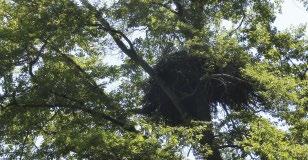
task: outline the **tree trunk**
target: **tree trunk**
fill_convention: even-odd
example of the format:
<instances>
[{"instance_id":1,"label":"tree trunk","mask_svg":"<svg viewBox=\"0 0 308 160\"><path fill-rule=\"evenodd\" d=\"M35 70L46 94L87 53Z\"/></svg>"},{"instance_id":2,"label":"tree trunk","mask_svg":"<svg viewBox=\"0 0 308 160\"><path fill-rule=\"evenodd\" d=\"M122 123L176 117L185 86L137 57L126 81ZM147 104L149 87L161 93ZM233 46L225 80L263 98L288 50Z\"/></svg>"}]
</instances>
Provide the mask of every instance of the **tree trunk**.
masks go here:
<instances>
[{"instance_id":1,"label":"tree trunk","mask_svg":"<svg viewBox=\"0 0 308 160\"><path fill-rule=\"evenodd\" d=\"M211 114L211 109L208 100L209 99L203 98L200 97L206 97L206 91L199 91L196 96L197 98L195 99L196 103L196 116L198 120L208 122L211 124L212 119ZM215 137L213 131L212 125L210 125L209 128L205 131L204 132L203 137L200 141L200 144L203 145L209 145L210 149L212 150L212 154L208 155L206 155L202 158L209 160L221 160L223 159L221 155L217 144L215 141Z\"/></svg>"}]
</instances>

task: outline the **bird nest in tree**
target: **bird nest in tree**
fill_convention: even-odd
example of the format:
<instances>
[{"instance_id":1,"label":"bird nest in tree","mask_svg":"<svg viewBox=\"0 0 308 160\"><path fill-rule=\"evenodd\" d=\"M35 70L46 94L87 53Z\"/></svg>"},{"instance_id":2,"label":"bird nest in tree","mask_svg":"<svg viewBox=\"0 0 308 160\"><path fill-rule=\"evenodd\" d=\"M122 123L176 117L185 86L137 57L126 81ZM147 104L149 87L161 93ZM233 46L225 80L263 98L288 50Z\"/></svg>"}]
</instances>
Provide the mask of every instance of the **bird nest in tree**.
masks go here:
<instances>
[{"instance_id":1,"label":"bird nest in tree","mask_svg":"<svg viewBox=\"0 0 308 160\"><path fill-rule=\"evenodd\" d=\"M211 121L211 113L218 104L226 106L232 110L240 110L247 109L255 97L255 93L252 85L242 78L240 70L246 64L240 60L232 61L222 67L211 63L211 60L200 55L194 55L183 52L177 52L160 59L154 68L157 75L163 79L166 83L180 99L183 111L187 114L190 119ZM144 99L143 113L156 120L162 119L169 124L176 124L181 123L181 116L176 109L170 99L156 82L151 77L147 82L144 89L145 94Z\"/></svg>"}]
</instances>

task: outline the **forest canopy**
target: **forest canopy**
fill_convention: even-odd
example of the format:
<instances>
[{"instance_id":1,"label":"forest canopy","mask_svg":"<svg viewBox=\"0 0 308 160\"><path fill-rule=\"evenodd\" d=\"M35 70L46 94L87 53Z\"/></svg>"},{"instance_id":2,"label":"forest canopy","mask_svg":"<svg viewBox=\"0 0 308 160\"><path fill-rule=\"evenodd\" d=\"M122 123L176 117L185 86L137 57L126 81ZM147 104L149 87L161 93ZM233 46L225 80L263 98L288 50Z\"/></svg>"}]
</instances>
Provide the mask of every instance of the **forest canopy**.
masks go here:
<instances>
[{"instance_id":1,"label":"forest canopy","mask_svg":"<svg viewBox=\"0 0 308 160\"><path fill-rule=\"evenodd\" d=\"M308 155L308 39L305 25L295 26L283 31L276 28L274 22L281 9L282 0L104 0L0 0L0 157L12 159L132 159L140 160L177 159L193 158L214 160L249 159L271 160L280 159L306 159ZM308 9L308 1L302 0L301 3Z\"/></svg>"}]
</instances>

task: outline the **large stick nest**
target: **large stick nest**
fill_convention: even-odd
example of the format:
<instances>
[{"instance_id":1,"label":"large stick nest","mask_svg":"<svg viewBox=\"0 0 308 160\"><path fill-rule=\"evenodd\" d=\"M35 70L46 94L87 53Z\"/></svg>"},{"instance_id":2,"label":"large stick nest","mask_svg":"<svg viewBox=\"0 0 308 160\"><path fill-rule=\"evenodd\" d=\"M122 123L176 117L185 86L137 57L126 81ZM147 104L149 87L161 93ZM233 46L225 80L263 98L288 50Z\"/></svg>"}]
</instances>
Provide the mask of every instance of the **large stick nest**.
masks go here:
<instances>
[{"instance_id":1,"label":"large stick nest","mask_svg":"<svg viewBox=\"0 0 308 160\"><path fill-rule=\"evenodd\" d=\"M177 52L160 59L154 68L156 73L166 82L181 100L182 108L187 114L190 119L211 121L210 113L218 104L226 106L233 110L237 111L247 109L250 103L255 103L257 98L252 85L245 79L241 75L241 68L244 67L245 63L239 59L235 61L231 61L225 65L218 65L212 64L210 59L204 57L199 55L192 55L185 52ZM158 119L162 119L170 124L177 124L181 122L179 114L167 95L164 92L158 84L151 78L147 82L144 89L145 93L144 100L143 112L156 120Z\"/></svg>"}]
</instances>

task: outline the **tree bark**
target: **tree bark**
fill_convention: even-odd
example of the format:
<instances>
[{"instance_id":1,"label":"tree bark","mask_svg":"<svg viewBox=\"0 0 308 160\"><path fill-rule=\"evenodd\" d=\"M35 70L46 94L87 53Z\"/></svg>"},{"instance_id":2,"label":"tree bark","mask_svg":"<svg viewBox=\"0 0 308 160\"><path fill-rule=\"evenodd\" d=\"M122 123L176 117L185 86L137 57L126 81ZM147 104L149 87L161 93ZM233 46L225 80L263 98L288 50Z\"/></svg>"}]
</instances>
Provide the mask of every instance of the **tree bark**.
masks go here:
<instances>
[{"instance_id":1,"label":"tree bark","mask_svg":"<svg viewBox=\"0 0 308 160\"><path fill-rule=\"evenodd\" d=\"M205 90L201 90L196 93L196 97L198 97L195 99L196 103L196 116L198 120L208 122L209 122L210 125L212 121L211 111L211 108L209 104L209 100L201 97L206 97L208 96L204 96L207 94ZM210 149L212 150L212 154L208 155L206 155L203 157L204 159L213 160L223 160L222 156L221 156L217 142L215 141L215 137L212 126L211 124L206 131L204 131L202 139L200 140L200 144L204 146L205 145L209 145Z\"/></svg>"},{"instance_id":2,"label":"tree bark","mask_svg":"<svg viewBox=\"0 0 308 160\"><path fill-rule=\"evenodd\" d=\"M113 39L119 48L129 57L137 64L141 66L157 83L162 89L170 99L173 104L178 112L181 116L181 120L184 122L186 117L186 113L183 111L183 107L179 98L170 87L166 84L164 80L155 73L153 69L142 57L137 54L131 41L127 38L125 34L124 34L120 31L116 30L110 26L106 19L104 19L99 11L86 0L81 0L82 4L90 10L94 12L96 17L99 20L101 28L111 35ZM122 37L128 44L128 46L122 41Z\"/></svg>"}]
</instances>

